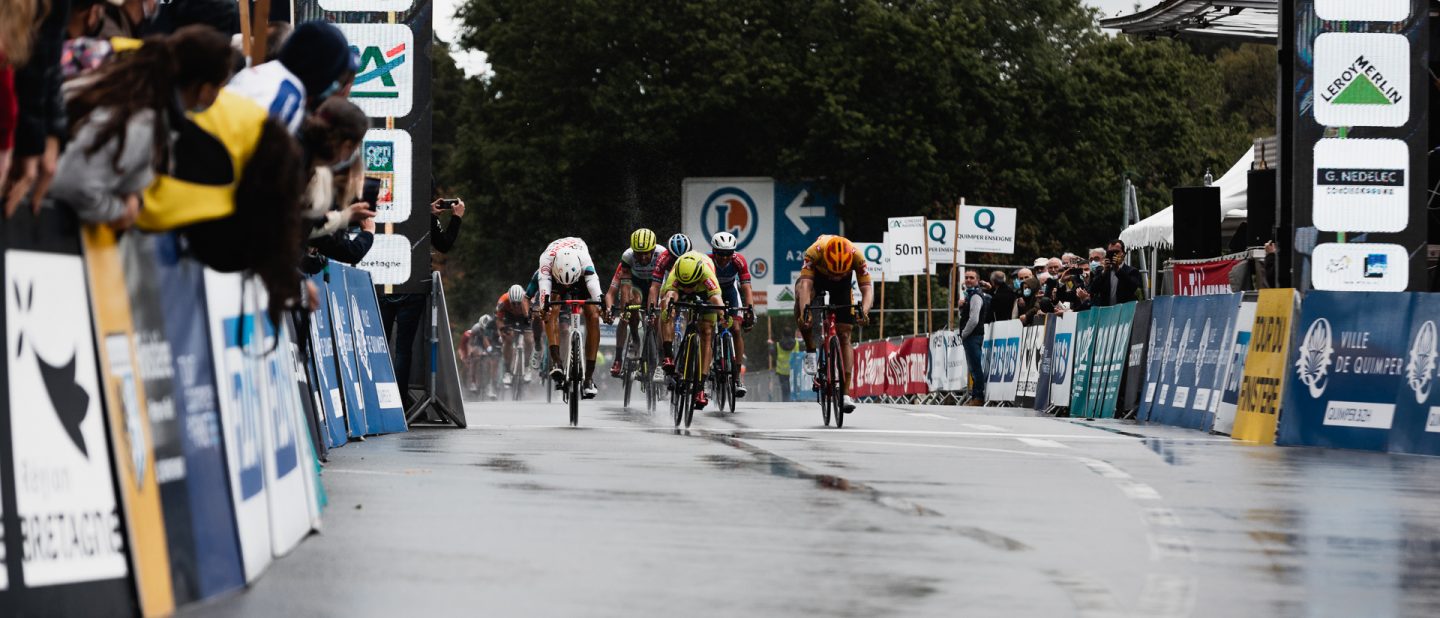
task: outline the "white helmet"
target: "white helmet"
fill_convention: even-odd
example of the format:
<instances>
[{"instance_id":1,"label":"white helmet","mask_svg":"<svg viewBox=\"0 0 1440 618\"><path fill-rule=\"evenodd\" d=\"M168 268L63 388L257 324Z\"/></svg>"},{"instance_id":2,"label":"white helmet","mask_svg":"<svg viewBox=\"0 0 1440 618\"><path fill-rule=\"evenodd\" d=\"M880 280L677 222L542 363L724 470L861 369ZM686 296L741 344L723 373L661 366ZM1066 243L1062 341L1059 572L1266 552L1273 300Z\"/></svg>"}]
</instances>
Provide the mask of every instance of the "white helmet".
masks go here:
<instances>
[{"instance_id":1,"label":"white helmet","mask_svg":"<svg viewBox=\"0 0 1440 618\"><path fill-rule=\"evenodd\" d=\"M551 276L554 281L567 286L573 285L582 279L584 269L580 253L572 248L565 248L557 252L551 267Z\"/></svg>"},{"instance_id":2,"label":"white helmet","mask_svg":"<svg viewBox=\"0 0 1440 618\"><path fill-rule=\"evenodd\" d=\"M510 302L518 305L520 302L526 298L525 289L517 284L511 286L508 291L508 298Z\"/></svg>"},{"instance_id":3,"label":"white helmet","mask_svg":"<svg viewBox=\"0 0 1440 618\"><path fill-rule=\"evenodd\" d=\"M738 241L734 235L728 232L722 231L714 234L711 240L712 249L718 251L732 251L736 250Z\"/></svg>"}]
</instances>

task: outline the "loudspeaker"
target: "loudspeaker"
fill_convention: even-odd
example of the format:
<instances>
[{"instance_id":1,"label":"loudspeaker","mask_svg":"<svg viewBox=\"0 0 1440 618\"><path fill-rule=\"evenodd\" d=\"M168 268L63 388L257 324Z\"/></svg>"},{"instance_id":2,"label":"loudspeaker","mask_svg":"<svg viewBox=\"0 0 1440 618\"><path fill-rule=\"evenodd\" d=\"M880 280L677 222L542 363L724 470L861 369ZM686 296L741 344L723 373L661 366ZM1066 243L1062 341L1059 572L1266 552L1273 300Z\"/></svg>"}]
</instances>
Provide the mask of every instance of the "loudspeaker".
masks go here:
<instances>
[{"instance_id":1,"label":"loudspeaker","mask_svg":"<svg viewBox=\"0 0 1440 618\"><path fill-rule=\"evenodd\" d=\"M1212 258L1221 256L1221 229L1220 190L1217 186L1205 187L1182 187L1173 189L1174 259L1184 260Z\"/></svg>"},{"instance_id":2,"label":"loudspeaker","mask_svg":"<svg viewBox=\"0 0 1440 618\"><path fill-rule=\"evenodd\" d=\"M1275 232L1276 215L1278 203L1276 194L1278 183L1276 170L1266 170L1252 171L1248 173L1247 201L1247 228L1249 235L1247 242L1249 247L1260 247L1273 240L1277 240Z\"/></svg>"}]
</instances>

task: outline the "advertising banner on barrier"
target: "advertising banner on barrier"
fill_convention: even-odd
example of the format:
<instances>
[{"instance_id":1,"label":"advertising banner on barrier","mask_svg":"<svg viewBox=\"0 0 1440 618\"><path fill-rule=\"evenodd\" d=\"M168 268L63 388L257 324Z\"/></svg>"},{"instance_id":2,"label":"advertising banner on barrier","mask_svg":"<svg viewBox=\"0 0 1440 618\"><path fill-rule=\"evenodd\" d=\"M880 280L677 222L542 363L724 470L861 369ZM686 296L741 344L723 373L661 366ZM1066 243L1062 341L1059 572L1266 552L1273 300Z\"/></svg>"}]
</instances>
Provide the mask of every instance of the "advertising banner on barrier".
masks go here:
<instances>
[{"instance_id":1,"label":"advertising banner on barrier","mask_svg":"<svg viewBox=\"0 0 1440 618\"><path fill-rule=\"evenodd\" d=\"M1017 400L1027 407L1033 404L1039 379L1040 367L1040 357L1045 326L1026 326L1022 328L1019 368L1017 374Z\"/></svg>"},{"instance_id":2,"label":"advertising banner on barrier","mask_svg":"<svg viewBox=\"0 0 1440 618\"><path fill-rule=\"evenodd\" d=\"M271 521L271 549L275 557L284 556L296 547L313 528L317 513L313 511L316 489L311 478L313 455L309 448L309 438L304 429L304 414L294 374L288 334L282 325L276 326L262 312L256 320L259 326L256 335L263 351L261 381L261 400L266 408L263 420L266 483ZM262 293L257 307L267 306Z\"/></svg>"},{"instance_id":3,"label":"advertising banner on barrier","mask_svg":"<svg viewBox=\"0 0 1440 618\"><path fill-rule=\"evenodd\" d=\"M260 376L264 369L260 359L264 353L254 335L256 315L264 311L253 295L242 295L242 277L236 274L223 274L206 269L204 276L209 322L210 341L220 393L220 415L229 474L229 483L236 520L246 582L254 582L272 560L270 517L266 492L264 429Z\"/></svg>"},{"instance_id":4,"label":"advertising banner on barrier","mask_svg":"<svg viewBox=\"0 0 1440 618\"><path fill-rule=\"evenodd\" d=\"M1041 347L1039 353L1039 363L1033 408L1042 412L1048 410L1051 402L1051 383L1054 377L1053 356L1056 330L1061 317L1055 314L1047 319L1041 334Z\"/></svg>"},{"instance_id":5,"label":"advertising banner on barrier","mask_svg":"<svg viewBox=\"0 0 1440 618\"><path fill-rule=\"evenodd\" d=\"M1050 405L1054 407L1068 407L1071 403L1075 349L1075 341L1078 313L1068 312L1058 318L1051 347Z\"/></svg>"},{"instance_id":6,"label":"advertising banner on barrier","mask_svg":"<svg viewBox=\"0 0 1440 618\"><path fill-rule=\"evenodd\" d=\"M1088 401L1085 412L1088 417L1095 418L1103 417L1106 390L1113 366L1116 323L1118 315L1117 307L1090 308L1089 313L1094 313L1095 334L1092 346L1089 377L1087 389L1088 393Z\"/></svg>"},{"instance_id":7,"label":"advertising banner on barrier","mask_svg":"<svg viewBox=\"0 0 1440 618\"><path fill-rule=\"evenodd\" d=\"M811 387L815 376L813 371L806 371L806 358L810 359L810 366L814 366L816 355L812 353L805 353L803 349L799 352L791 355L791 400L799 402L814 402L818 400L818 393ZM859 396L852 393L852 397Z\"/></svg>"},{"instance_id":8,"label":"advertising banner on barrier","mask_svg":"<svg viewBox=\"0 0 1440 618\"><path fill-rule=\"evenodd\" d=\"M201 350L172 348L170 329L172 315L176 324L196 330L203 341L204 323L194 318L194 307L203 306L203 300L195 298L196 289L178 289L175 297L163 293L166 273L174 280L179 261L173 237L129 234L120 242L125 280L138 345L138 370L150 419L174 593L177 606L244 585L229 498L224 491L224 459L217 433L219 422L212 371L200 378L193 369L175 362L182 353L193 364L200 353L207 356L203 365L209 371L208 346ZM213 558L216 573L201 573L201 560L210 561L213 557L201 554L201 543L218 553ZM193 263L191 285L199 284L199 264ZM200 587L208 578L221 580L208 592ZM212 530L229 531L229 542L215 538ZM185 392L197 382L205 383L199 392ZM158 249L163 242L169 255L162 261ZM182 306L190 316L173 316ZM192 331L175 333L181 337L198 334ZM187 430L204 435L187 436ZM223 518L212 522L204 516Z\"/></svg>"},{"instance_id":9,"label":"advertising banner on barrier","mask_svg":"<svg viewBox=\"0 0 1440 618\"><path fill-rule=\"evenodd\" d=\"M1161 296L1154 299L1151 304L1151 319L1145 377L1140 406L1136 416L1137 420L1148 422L1152 420L1157 402L1167 399L1169 387L1165 383L1166 372L1170 369L1169 357L1171 349L1174 320L1173 312L1175 296Z\"/></svg>"},{"instance_id":10,"label":"advertising banner on barrier","mask_svg":"<svg viewBox=\"0 0 1440 618\"><path fill-rule=\"evenodd\" d=\"M1019 319L992 323L986 337L991 340L990 361L987 368L988 376L986 391L987 401L1010 403L1016 401L1020 350L1023 328Z\"/></svg>"},{"instance_id":11,"label":"advertising banner on barrier","mask_svg":"<svg viewBox=\"0 0 1440 618\"><path fill-rule=\"evenodd\" d=\"M319 302L315 310L311 313L309 322L311 347L311 364L324 409L323 426L326 432L328 447L334 448L344 445L347 441L344 397L342 391L329 303L330 295L325 273L318 273L310 277L310 281L319 288Z\"/></svg>"},{"instance_id":12,"label":"advertising banner on barrier","mask_svg":"<svg viewBox=\"0 0 1440 618\"><path fill-rule=\"evenodd\" d=\"M85 268L73 217L67 209L44 208L38 217L23 206L11 217L1 219L5 311L0 316L0 331L5 336L4 376L7 386L0 401L0 448L11 456L0 468L0 527L5 546L40 550L0 552L0 613L23 615L130 615L135 603L119 501L116 494L93 334ZM55 537L29 522L50 522L55 527L75 532ZM26 471L24 482L17 482L17 469Z\"/></svg>"},{"instance_id":13,"label":"advertising banner on barrier","mask_svg":"<svg viewBox=\"0 0 1440 618\"><path fill-rule=\"evenodd\" d=\"M1074 375L1071 386L1070 413L1072 417L1089 417L1091 378L1093 371L1093 355L1098 319L1101 313L1093 309L1077 313L1073 371Z\"/></svg>"},{"instance_id":14,"label":"advertising banner on barrier","mask_svg":"<svg viewBox=\"0 0 1440 618\"><path fill-rule=\"evenodd\" d=\"M1275 443L1280 407L1286 388L1285 384L1289 370L1289 355L1292 344L1292 327L1299 297L1294 289L1263 289L1259 293L1249 350L1241 378L1233 437L1240 440L1269 444Z\"/></svg>"},{"instance_id":15,"label":"advertising banner on barrier","mask_svg":"<svg viewBox=\"0 0 1440 618\"><path fill-rule=\"evenodd\" d=\"M1127 366L1130 346L1130 334L1137 304L1133 302L1108 308L1110 315L1107 326L1109 332L1105 338L1107 342L1103 365L1105 378L1104 386L1095 415L1101 418L1114 418L1119 397L1122 378Z\"/></svg>"},{"instance_id":16,"label":"advertising banner on barrier","mask_svg":"<svg viewBox=\"0 0 1440 618\"><path fill-rule=\"evenodd\" d=\"M1173 263L1173 276L1175 296L1196 296L1233 293L1230 282L1231 271L1246 260L1241 257L1228 257L1211 260L1177 261Z\"/></svg>"},{"instance_id":17,"label":"advertising banner on barrier","mask_svg":"<svg viewBox=\"0 0 1440 618\"><path fill-rule=\"evenodd\" d=\"M343 265L332 263L326 268L329 276L327 305L330 311L329 319L334 340L340 390L345 409L346 430L349 438L362 438L368 430L366 404L359 376L359 364L357 356L356 340L353 334L351 313L348 309L349 291Z\"/></svg>"},{"instance_id":18,"label":"advertising banner on barrier","mask_svg":"<svg viewBox=\"0 0 1440 618\"><path fill-rule=\"evenodd\" d=\"M206 316L195 308L205 307L204 268L198 261L182 257L174 234L150 236L148 242L155 258L152 264L159 286L155 299L163 312L164 331L173 365L174 409L181 429L179 435L184 454L184 472L188 501L188 528L193 540L193 554L172 550L171 555L177 602L211 598L243 587L245 583L233 503L230 495L216 378ZM171 517L167 506L167 530L182 523ZM194 572L194 580L182 583L180 574ZM167 484L162 484L162 499L168 501ZM194 563L186 566L180 558L193 558ZM127 273L143 272L127 266ZM193 587L193 596L185 591Z\"/></svg>"},{"instance_id":19,"label":"advertising banner on barrier","mask_svg":"<svg viewBox=\"0 0 1440 618\"><path fill-rule=\"evenodd\" d=\"M854 397L875 397L887 394L886 388L889 362L894 346L885 341L876 341L857 344L854 349L855 357L850 394Z\"/></svg>"},{"instance_id":20,"label":"advertising banner on barrier","mask_svg":"<svg viewBox=\"0 0 1440 618\"><path fill-rule=\"evenodd\" d=\"M1227 359L1231 348L1232 329L1239 309L1241 294L1229 294L1198 297L1174 297L1171 332L1178 330L1168 361L1173 366L1160 382L1162 394L1169 387L1170 398L1157 399L1150 418L1153 422L1208 431L1214 426L1214 409L1218 407L1222 377L1218 375L1222 357Z\"/></svg>"},{"instance_id":21,"label":"advertising banner on barrier","mask_svg":"<svg viewBox=\"0 0 1440 618\"><path fill-rule=\"evenodd\" d=\"M1145 384L1145 371L1147 366L1152 332L1152 316L1153 300L1137 302L1131 322L1129 345L1117 412L1138 413L1142 401Z\"/></svg>"},{"instance_id":22,"label":"advertising banner on barrier","mask_svg":"<svg viewBox=\"0 0 1440 618\"><path fill-rule=\"evenodd\" d=\"M928 337L911 337L903 340L899 345L894 347L889 364L886 389L891 396L923 395L929 392L926 375L929 347Z\"/></svg>"},{"instance_id":23,"label":"advertising banner on barrier","mask_svg":"<svg viewBox=\"0 0 1440 618\"><path fill-rule=\"evenodd\" d=\"M347 296L351 319L351 326L360 367L359 376L366 408L367 434L402 432L406 430L405 413L391 360L386 334L369 273L354 268L343 268L347 282Z\"/></svg>"},{"instance_id":24,"label":"advertising banner on barrier","mask_svg":"<svg viewBox=\"0 0 1440 618\"><path fill-rule=\"evenodd\" d=\"M1405 384L1399 395L1395 422L1391 435L1390 451L1394 452L1433 455L1440 455L1440 388L1440 340L1440 294L1414 294L1404 371Z\"/></svg>"},{"instance_id":25,"label":"advertising banner on barrier","mask_svg":"<svg viewBox=\"0 0 1440 618\"><path fill-rule=\"evenodd\" d=\"M961 339L957 331L940 331L929 335L929 366L927 374L927 380L930 392L960 392L968 389L969 370Z\"/></svg>"},{"instance_id":26,"label":"advertising banner on barrier","mask_svg":"<svg viewBox=\"0 0 1440 618\"><path fill-rule=\"evenodd\" d=\"M147 616L164 615L174 611L175 605L166 531L156 467L154 439L129 300L117 239L110 227L84 226L81 232L91 293L90 298L102 378L101 391L111 432L119 488L141 611ZM160 411L162 415L173 414L173 409Z\"/></svg>"},{"instance_id":27,"label":"advertising banner on barrier","mask_svg":"<svg viewBox=\"0 0 1440 618\"><path fill-rule=\"evenodd\" d=\"M1389 445L1399 394L1409 391L1405 368L1409 353L1413 303L1409 294L1366 292L1343 293L1314 291L1305 298L1297 327L1295 360L1289 371L1277 437L1278 444L1386 451Z\"/></svg>"},{"instance_id":28,"label":"advertising banner on barrier","mask_svg":"<svg viewBox=\"0 0 1440 618\"><path fill-rule=\"evenodd\" d=\"M1256 301L1247 299L1241 305L1234 330L1232 352L1221 373L1223 377L1220 402L1217 408L1213 431L1230 436L1234 429L1241 377L1248 353L1256 311Z\"/></svg>"}]
</instances>

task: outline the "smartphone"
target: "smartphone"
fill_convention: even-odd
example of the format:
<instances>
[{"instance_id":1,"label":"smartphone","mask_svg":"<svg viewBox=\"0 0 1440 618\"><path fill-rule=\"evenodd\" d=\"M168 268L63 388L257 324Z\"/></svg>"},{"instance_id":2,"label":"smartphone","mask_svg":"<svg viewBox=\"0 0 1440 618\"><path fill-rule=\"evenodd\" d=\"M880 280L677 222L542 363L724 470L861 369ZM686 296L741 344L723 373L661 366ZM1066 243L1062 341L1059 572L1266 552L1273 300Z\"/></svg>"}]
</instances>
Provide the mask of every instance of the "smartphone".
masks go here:
<instances>
[{"instance_id":1,"label":"smartphone","mask_svg":"<svg viewBox=\"0 0 1440 618\"><path fill-rule=\"evenodd\" d=\"M364 180L364 184L362 192L361 201L367 203L372 211L377 208L379 194L382 187L382 182L380 178L366 177Z\"/></svg>"},{"instance_id":2,"label":"smartphone","mask_svg":"<svg viewBox=\"0 0 1440 618\"><path fill-rule=\"evenodd\" d=\"M440 208L444 210L449 210L453 208L459 201L458 199L447 198L441 200Z\"/></svg>"}]
</instances>

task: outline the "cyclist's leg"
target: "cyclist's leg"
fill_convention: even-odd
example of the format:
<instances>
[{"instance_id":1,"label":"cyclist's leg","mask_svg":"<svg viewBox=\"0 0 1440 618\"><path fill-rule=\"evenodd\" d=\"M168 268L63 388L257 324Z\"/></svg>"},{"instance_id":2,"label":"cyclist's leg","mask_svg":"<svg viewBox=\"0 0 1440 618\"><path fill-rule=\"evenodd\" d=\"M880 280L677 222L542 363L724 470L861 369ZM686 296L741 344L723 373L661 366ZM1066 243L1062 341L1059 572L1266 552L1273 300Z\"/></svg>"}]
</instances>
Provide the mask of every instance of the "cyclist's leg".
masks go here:
<instances>
[{"instance_id":1,"label":"cyclist's leg","mask_svg":"<svg viewBox=\"0 0 1440 618\"><path fill-rule=\"evenodd\" d=\"M714 340L718 315L713 312L707 312L699 317L698 331L700 346L699 380L702 385L707 377L707 373L713 361L714 346L710 343ZM697 408L704 408L708 403L708 398L704 388L699 388L695 394L695 404Z\"/></svg>"},{"instance_id":2,"label":"cyclist's leg","mask_svg":"<svg viewBox=\"0 0 1440 618\"><path fill-rule=\"evenodd\" d=\"M742 397L748 392L743 379L743 369L745 354L743 331L739 324L742 317L742 306L739 287L737 283L724 290L725 302L730 309L729 316L732 318L728 327L732 335L735 355L731 369L735 372L735 377L737 394Z\"/></svg>"},{"instance_id":3,"label":"cyclist's leg","mask_svg":"<svg viewBox=\"0 0 1440 618\"><path fill-rule=\"evenodd\" d=\"M585 306L583 314L585 329L585 355L586 367L585 372L587 381L592 380L599 349L599 308L594 306Z\"/></svg>"},{"instance_id":4,"label":"cyclist's leg","mask_svg":"<svg viewBox=\"0 0 1440 618\"><path fill-rule=\"evenodd\" d=\"M797 325L802 335L806 353L812 353L816 352L816 343L812 335L814 323L820 316L813 312L807 317L812 321L808 327L805 322L807 308L800 305L803 290L809 293L810 301L806 304L812 306L820 303L819 294L813 279L801 279L795 283L796 298L795 313Z\"/></svg>"},{"instance_id":5,"label":"cyclist's leg","mask_svg":"<svg viewBox=\"0 0 1440 618\"><path fill-rule=\"evenodd\" d=\"M564 366L560 359L560 348L559 315L564 306L556 306L545 309L543 325L548 345L548 352L551 369L551 375L559 382L563 380Z\"/></svg>"}]
</instances>

